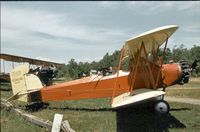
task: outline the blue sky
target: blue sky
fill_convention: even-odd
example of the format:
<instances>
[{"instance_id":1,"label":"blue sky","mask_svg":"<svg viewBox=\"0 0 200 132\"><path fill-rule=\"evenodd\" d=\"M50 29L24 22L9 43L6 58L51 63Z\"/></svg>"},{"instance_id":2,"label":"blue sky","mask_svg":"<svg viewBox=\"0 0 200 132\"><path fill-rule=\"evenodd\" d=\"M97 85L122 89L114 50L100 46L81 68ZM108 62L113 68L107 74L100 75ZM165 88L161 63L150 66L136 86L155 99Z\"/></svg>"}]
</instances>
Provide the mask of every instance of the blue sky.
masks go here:
<instances>
[{"instance_id":1,"label":"blue sky","mask_svg":"<svg viewBox=\"0 0 200 132\"><path fill-rule=\"evenodd\" d=\"M175 33L169 40L168 47L173 48L174 45L184 44L187 48L191 48L193 44L200 45L200 1L193 2L189 1L179 2L130 2L131 1L123 2L99 2L94 2L1 2L1 52L11 54L24 56L34 58L67 63L71 58L75 58L76 61L99 61L106 52L111 53L120 49L126 40L146 31L162 26L169 25L178 25L179 29Z\"/></svg>"}]
</instances>

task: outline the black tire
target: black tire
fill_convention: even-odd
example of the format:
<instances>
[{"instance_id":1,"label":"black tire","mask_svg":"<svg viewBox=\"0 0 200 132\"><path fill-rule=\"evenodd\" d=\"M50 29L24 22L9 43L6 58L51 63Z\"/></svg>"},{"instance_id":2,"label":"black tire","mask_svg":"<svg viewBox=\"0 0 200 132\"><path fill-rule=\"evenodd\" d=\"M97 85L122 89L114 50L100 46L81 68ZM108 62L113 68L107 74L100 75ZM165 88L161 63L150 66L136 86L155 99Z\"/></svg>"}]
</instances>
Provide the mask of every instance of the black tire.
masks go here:
<instances>
[{"instance_id":1,"label":"black tire","mask_svg":"<svg viewBox=\"0 0 200 132\"><path fill-rule=\"evenodd\" d=\"M169 113L170 109L170 107L167 101L163 100L158 100L160 101L156 101L154 105L154 110L156 114L161 115L165 115Z\"/></svg>"}]
</instances>

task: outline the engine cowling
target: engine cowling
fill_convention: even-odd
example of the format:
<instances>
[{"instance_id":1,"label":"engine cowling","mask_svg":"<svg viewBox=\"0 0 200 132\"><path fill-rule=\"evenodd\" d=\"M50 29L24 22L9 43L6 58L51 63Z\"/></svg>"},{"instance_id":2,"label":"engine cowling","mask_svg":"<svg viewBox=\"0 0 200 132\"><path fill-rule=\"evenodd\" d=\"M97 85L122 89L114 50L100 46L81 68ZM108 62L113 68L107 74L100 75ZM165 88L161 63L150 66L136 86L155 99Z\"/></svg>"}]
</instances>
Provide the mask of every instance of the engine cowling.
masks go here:
<instances>
[{"instance_id":1,"label":"engine cowling","mask_svg":"<svg viewBox=\"0 0 200 132\"><path fill-rule=\"evenodd\" d=\"M162 66L162 73L163 83L167 86L173 85L175 84L179 84L183 85L184 83L188 83L189 81L190 71L189 66L187 62L188 61L182 60L177 63L165 64Z\"/></svg>"}]
</instances>

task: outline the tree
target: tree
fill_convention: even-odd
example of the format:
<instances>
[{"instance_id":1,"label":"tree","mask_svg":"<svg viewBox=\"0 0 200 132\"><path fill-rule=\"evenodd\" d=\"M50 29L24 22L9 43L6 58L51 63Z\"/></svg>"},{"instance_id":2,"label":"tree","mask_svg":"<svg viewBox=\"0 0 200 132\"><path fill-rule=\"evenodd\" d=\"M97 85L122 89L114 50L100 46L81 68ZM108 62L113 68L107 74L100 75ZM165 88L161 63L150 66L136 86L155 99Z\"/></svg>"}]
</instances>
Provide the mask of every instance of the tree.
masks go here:
<instances>
[{"instance_id":1,"label":"tree","mask_svg":"<svg viewBox=\"0 0 200 132\"><path fill-rule=\"evenodd\" d=\"M62 65L58 71L58 76L59 78L62 77L68 78L69 76L67 75L69 75L68 71L68 67L66 65Z\"/></svg>"},{"instance_id":2,"label":"tree","mask_svg":"<svg viewBox=\"0 0 200 132\"><path fill-rule=\"evenodd\" d=\"M68 68L68 72L69 76L73 79L77 79L78 77L79 71L77 62L74 61L76 60L72 58L69 62L67 66Z\"/></svg>"},{"instance_id":3,"label":"tree","mask_svg":"<svg viewBox=\"0 0 200 132\"><path fill-rule=\"evenodd\" d=\"M187 48L186 49L182 43L178 48L176 48L176 44L174 47L172 51L172 59L176 62L178 62L180 60L190 60L190 52Z\"/></svg>"},{"instance_id":4,"label":"tree","mask_svg":"<svg viewBox=\"0 0 200 132\"><path fill-rule=\"evenodd\" d=\"M200 46L193 45L193 46L190 51L191 55L191 59L194 60L196 59L197 60L200 62Z\"/></svg>"},{"instance_id":5,"label":"tree","mask_svg":"<svg viewBox=\"0 0 200 132\"><path fill-rule=\"evenodd\" d=\"M104 68L108 68L111 66L115 69L117 69L120 57L121 52L119 50L115 50L110 56L107 52L100 61L96 62L94 61L90 63L86 62L80 62L78 63L74 60L76 59L71 59L68 63L68 64L60 68L62 72L59 72L59 75L67 78L76 79L81 77L83 73L87 75L89 75L90 70L93 69L100 70L98 69ZM170 60L174 60L174 62L178 62L180 60L184 59L190 63L188 64L192 64L196 58L199 62L200 60L200 46L197 46L195 45L190 49L185 48L183 44L182 44L178 47L176 46L175 45L171 51L169 48L166 49L164 58L164 63L169 63ZM127 58L127 60L125 59L122 64L121 69L125 70L128 68L128 64L129 60ZM163 49L159 49L157 55L160 56L163 54Z\"/></svg>"},{"instance_id":6,"label":"tree","mask_svg":"<svg viewBox=\"0 0 200 132\"><path fill-rule=\"evenodd\" d=\"M164 59L164 63L169 63L169 62L172 58L172 53L170 49L168 48L166 48Z\"/></svg>"}]
</instances>

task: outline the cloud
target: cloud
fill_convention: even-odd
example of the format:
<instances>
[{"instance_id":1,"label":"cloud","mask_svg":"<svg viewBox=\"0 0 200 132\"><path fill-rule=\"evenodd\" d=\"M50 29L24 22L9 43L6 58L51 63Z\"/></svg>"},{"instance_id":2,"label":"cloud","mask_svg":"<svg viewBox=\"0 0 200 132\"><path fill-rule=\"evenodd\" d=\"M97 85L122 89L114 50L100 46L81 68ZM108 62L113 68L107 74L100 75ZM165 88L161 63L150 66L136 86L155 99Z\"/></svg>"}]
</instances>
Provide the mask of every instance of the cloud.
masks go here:
<instances>
[{"instance_id":1,"label":"cloud","mask_svg":"<svg viewBox=\"0 0 200 132\"><path fill-rule=\"evenodd\" d=\"M38 31L31 31L30 34L31 35L37 36L42 38L51 39L55 39L57 37L51 34Z\"/></svg>"},{"instance_id":2,"label":"cloud","mask_svg":"<svg viewBox=\"0 0 200 132\"><path fill-rule=\"evenodd\" d=\"M181 11L186 10L191 10L196 12L196 11L200 12L199 9L200 2L198 1L189 1L191 2L187 1L188 2L176 2L175 4L180 6L177 6L177 9ZM175 8L175 5L174 6Z\"/></svg>"},{"instance_id":3,"label":"cloud","mask_svg":"<svg viewBox=\"0 0 200 132\"><path fill-rule=\"evenodd\" d=\"M188 33L192 32L197 34L199 26L192 26L184 28L189 25L194 25L194 20L199 21L197 17L199 10L196 9L200 4L200 2L193 2L188 4L185 2L121 2L107 2L87 2L83 4L82 2L49 2L47 7L44 2L39 3L35 2L19 4L3 2L1 6L1 37L2 51L10 53L17 53L18 55L23 54L35 57L40 56L45 58L49 58L54 60L58 59L63 60L73 58L80 60L91 60L99 58L107 52L112 53L113 51L122 47L124 41L150 29L170 23L174 23L179 25ZM179 32L181 37L182 32ZM62 56L59 58L56 56Z\"/></svg>"},{"instance_id":4,"label":"cloud","mask_svg":"<svg viewBox=\"0 0 200 132\"><path fill-rule=\"evenodd\" d=\"M173 1L147 1L143 2L139 1L136 1L132 2L127 2L126 4L128 8L129 9L134 10L138 12L148 14L153 12L156 13L164 12L172 10L172 9L178 11L183 11L190 12L186 15L192 15L189 13L200 13L199 6L200 6L200 2L198 1L186 1L182 2L178 1L177 2ZM139 11L144 10L141 12Z\"/></svg>"},{"instance_id":5,"label":"cloud","mask_svg":"<svg viewBox=\"0 0 200 132\"><path fill-rule=\"evenodd\" d=\"M200 31L200 23L198 24L190 25L184 26L186 27L182 29L183 31L195 33L199 33Z\"/></svg>"},{"instance_id":6,"label":"cloud","mask_svg":"<svg viewBox=\"0 0 200 132\"><path fill-rule=\"evenodd\" d=\"M85 60L89 60L90 61L94 59L100 58L99 55L107 52L113 51L118 48L115 44L122 40L121 38L126 36L124 31L119 30L115 30L103 27L91 27L88 25L84 25L81 21L77 21L75 17L72 17L65 12L59 13L52 12L48 10L34 10L31 8L22 9L24 8L17 8L6 6L2 6L1 19L2 17L1 28L1 35L2 51L8 53L29 56L35 57L40 56L40 58L48 58L52 60L57 60L67 58L68 59L73 58L77 58L78 61ZM62 56L59 58L55 57L57 56ZM121 45L124 43L118 43ZM96 51L90 51L94 49ZM100 51L102 53L96 53Z\"/></svg>"},{"instance_id":7,"label":"cloud","mask_svg":"<svg viewBox=\"0 0 200 132\"><path fill-rule=\"evenodd\" d=\"M50 12L44 11L27 10L10 8L6 8L2 7L2 34L3 34L2 38L5 39L10 39L14 37L14 39L18 39L20 35L24 35L29 36L27 35L39 36L44 39L48 38L49 39L60 38L68 38L86 41L95 43L96 42L101 42L105 40L110 38L112 36L116 36L123 35L122 31L109 31L109 29L99 28L91 28L85 25L81 25L81 22L78 22L72 18L68 18L68 14L54 14ZM23 34L26 32L30 32L31 30L32 34Z\"/></svg>"},{"instance_id":8,"label":"cloud","mask_svg":"<svg viewBox=\"0 0 200 132\"><path fill-rule=\"evenodd\" d=\"M120 5L122 2L116 1L100 1L99 4L102 8L103 7L113 9L117 9Z\"/></svg>"}]
</instances>

